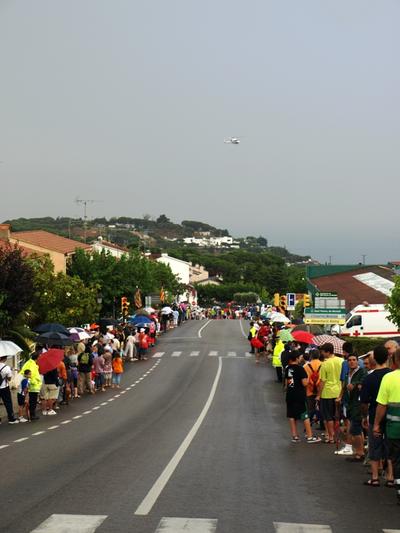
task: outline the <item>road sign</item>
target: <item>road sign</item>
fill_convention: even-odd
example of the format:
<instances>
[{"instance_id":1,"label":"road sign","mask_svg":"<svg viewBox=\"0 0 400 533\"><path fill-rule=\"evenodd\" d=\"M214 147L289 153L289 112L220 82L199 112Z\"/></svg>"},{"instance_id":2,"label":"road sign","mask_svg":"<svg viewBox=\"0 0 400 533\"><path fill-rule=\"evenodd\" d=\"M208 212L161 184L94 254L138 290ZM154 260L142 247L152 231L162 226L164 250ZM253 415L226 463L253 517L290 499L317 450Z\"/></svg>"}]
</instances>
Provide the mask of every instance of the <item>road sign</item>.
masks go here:
<instances>
[{"instance_id":1,"label":"road sign","mask_svg":"<svg viewBox=\"0 0 400 533\"><path fill-rule=\"evenodd\" d=\"M286 299L287 303L286 308L288 310L294 310L296 305L296 294L294 293L287 293L286 295Z\"/></svg>"},{"instance_id":2,"label":"road sign","mask_svg":"<svg viewBox=\"0 0 400 533\"><path fill-rule=\"evenodd\" d=\"M345 323L345 317L340 318L338 317L325 317L317 315L313 316L306 316L304 319L304 323L307 324L328 325L344 325Z\"/></svg>"},{"instance_id":3,"label":"road sign","mask_svg":"<svg viewBox=\"0 0 400 533\"><path fill-rule=\"evenodd\" d=\"M342 325L345 323L346 313L345 309L339 308L328 308L322 309L310 308L306 308L304 322L307 324L322 324L320 325L328 324L326 325L338 324Z\"/></svg>"},{"instance_id":4,"label":"road sign","mask_svg":"<svg viewBox=\"0 0 400 533\"><path fill-rule=\"evenodd\" d=\"M319 308L321 309L313 308L308 308L306 309L305 310L305 314L308 315L317 315L321 316L328 315L326 316L337 315L344 316L346 315L346 311L344 309L340 308Z\"/></svg>"},{"instance_id":5,"label":"road sign","mask_svg":"<svg viewBox=\"0 0 400 533\"><path fill-rule=\"evenodd\" d=\"M337 298L337 296L338 296L336 292L316 292L315 295L315 297L322 298Z\"/></svg>"}]
</instances>

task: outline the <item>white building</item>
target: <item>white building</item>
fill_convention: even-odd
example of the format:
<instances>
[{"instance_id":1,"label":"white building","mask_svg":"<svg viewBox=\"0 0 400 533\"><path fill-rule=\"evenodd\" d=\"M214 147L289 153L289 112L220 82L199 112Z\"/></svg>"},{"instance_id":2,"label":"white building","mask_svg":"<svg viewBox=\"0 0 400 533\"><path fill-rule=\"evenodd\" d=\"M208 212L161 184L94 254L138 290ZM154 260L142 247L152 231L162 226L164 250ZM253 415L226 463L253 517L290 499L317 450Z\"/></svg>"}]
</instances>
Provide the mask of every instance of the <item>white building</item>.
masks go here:
<instances>
[{"instance_id":1,"label":"white building","mask_svg":"<svg viewBox=\"0 0 400 533\"><path fill-rule=\"evenodd\" d=\"M124 255L128 254L129 250L116 244L110 242L105 240L100 236L99 236L97 240L92 245L92 249L98 253L105 252L113 256L113 257L120 258Z\"/></svg>"},{"instance_id":2,"label":"white building","mask_svg":"<svg viewBox=\"0 0 400 533\"><path fill-rule=\"evenodd\" d=\"M190 275L192 267L191 263L170 256L166 253L162 253L161 256L157 257L156 260L169 266L172 272L176 277L179 282L187 287L185 292L178 296L178 302L182 302L187 301L191 304L197 301L197 295L195 290L190 284Z\"/></svg>"}]
</instances>

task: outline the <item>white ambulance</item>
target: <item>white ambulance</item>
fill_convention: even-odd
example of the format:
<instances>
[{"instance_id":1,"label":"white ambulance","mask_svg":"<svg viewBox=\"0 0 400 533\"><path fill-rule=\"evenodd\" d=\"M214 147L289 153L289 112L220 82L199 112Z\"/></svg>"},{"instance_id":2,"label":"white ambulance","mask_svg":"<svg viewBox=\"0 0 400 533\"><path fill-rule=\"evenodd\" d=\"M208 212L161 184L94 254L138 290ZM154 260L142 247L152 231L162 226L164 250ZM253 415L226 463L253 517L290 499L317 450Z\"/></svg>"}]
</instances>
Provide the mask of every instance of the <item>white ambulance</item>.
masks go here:
<instances>
[{"instance_id":1,"label":"white ambulance","mask_svg":"<svg viewBox=\"0 0 400 533\"><path fill-rule=\"evenodd\" d=\"M340 327L340 334L345 336L360 337L358 336L381 337L390 337L399 336L400 332L397 326L390 321L389 317L389 313L385 308L384 304L369 304L365 303L355 307L346 317L345 325Z\"/></svg>"}]
</instances>

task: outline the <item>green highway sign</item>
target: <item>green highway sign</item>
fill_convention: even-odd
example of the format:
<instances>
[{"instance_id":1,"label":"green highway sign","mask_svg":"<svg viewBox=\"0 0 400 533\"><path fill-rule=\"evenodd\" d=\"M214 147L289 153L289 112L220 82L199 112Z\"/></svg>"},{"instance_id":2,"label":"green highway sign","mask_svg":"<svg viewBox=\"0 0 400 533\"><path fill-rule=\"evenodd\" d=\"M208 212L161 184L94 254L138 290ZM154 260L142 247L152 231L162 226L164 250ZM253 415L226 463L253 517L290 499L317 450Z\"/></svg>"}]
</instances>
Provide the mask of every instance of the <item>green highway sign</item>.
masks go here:
<instances>
[{"instance_id":1,"label":"green highway sign","mask_svg":"<svg viewBox=\"0 0 400 533\"><path fill-rule=\"evenodd\" d=\"M316 292L315 295L316 298L337 298L337 296L338 296L336 292Z\"/></svg>"},{"instance_id":2,"label":"green highway sign","mask_svg":"<svg viewBox=\"0 0 400 533\"><path fill-rule=\"evenodd\" d=\"M306 308L305 310L305 314L308 315L337 315L344 316L346 315L346 311L345 309L337 308Z\"/></svg>"}]
</instances>

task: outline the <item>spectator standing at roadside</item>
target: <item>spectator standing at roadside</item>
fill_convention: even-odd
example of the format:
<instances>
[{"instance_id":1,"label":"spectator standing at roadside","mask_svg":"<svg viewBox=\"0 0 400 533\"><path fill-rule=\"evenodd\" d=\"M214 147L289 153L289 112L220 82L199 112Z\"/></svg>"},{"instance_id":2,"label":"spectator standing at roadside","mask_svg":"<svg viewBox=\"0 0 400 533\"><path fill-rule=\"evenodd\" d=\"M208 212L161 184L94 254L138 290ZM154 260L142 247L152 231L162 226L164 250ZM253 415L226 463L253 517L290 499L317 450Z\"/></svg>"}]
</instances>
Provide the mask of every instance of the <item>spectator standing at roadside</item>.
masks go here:
<instances>
[{"instance_id":1,"label":"spectator standing at roadside","mask_svg":"<svg viewBox=\"0 0 400 533\"><path fill-rule=\"evenodd\" d=\"M20 421L14 416L11 393L9 386L12 376L11 368L7 364L7 356L3 356L5 357L0 357L0 397L2 400L7 412L8 420L9 424L15 424Z\"/></svg>"},{"instance_id":2,"label":"spectator standing at roadside","mask_svg":"<svg viewBox=\"0 0 400 533\"><path fill-rule=\"evenodd\" d=\"M325 443L334 443L334 422L336 414L336 402L340 402L341 386L340 378L343 360L335 355L332 343L326 343L320 347L320 352L324 359L320 371L321 380L319 386L318 392L316 399L320 404L320 413L325 426L326 433L325 438Z\"/></svg>"},{"instance_id":3,"label":"spectator standing at roadside","mask_svg":"<svg viewBox=\"0 0 400 533\"><path fill-rule=\"evenodd\" d=\"M382 432L381 425L384 420L386 414L386 431L388 446L388 456L392 463L393 467L394 481L397 491L398 504L400 504L400 349L397 349L393 356L393 365L395 369L391 372L383 376L376 401L377 401L377 407L373 429L374 437L378 438L382 437Z\"/></svg>"},{"instance_id":4,"label":"spectator standing at roadside","mask_svg":"<svg viewBox=\"0 0 400 533\"><path fill-rule=\"evenodd\" d=\"M41 349L36 349L34 353L31 354L30 358L24 364L20 371L20 375L24 376L25 371L28 370L31 372L29 383L29 410L30 420L33 421L40 419L36 414L36 410L38 401L39 394L42 386L42 379L40 375L39 368L37 361L38 358L41 353Z\"/></svg>"},{"instance_id":5,"label":"spectator standing at roadside","mask_svg":"<svg viewBox=\"0 0 400 533\"><path fill-rule=\"evenodd\" d=\"M363 381L367 373L366 369L359 367L357 356L353 354L348 356L347 362L349 366L349 370L346 387L346 394L348 398L347 405L347 412L350 423L349 431L354 452L354 456L346 460L354 462L360 462L364 460L364 438L361 420L362 420L361 411L360 393Z\"/></svg>"},{"instance_id":6,"label":"spectator standing at roadside","mask_svg":"<svg viewBox=\"0 0 400 533\"><path fill-rule=\"evenodd\" d=\"M92 386L91 373L93 362L93 354L86 351L79 354L78 357L78 369L79 375L78 386L79 394L82 395L85 391L85 389L92 394L95 394Z\"/></svg>"},{"instance_id":7,"label":"spectator standing at roadside","mask_svg":"<svg viewBox=\"0 0 400 533\"><path fill-rule=\"evenodd\" d=\"M373 355L369 357L375 361L374 369L363 381L360 397L361 402L362 420L364 429L368 430L368 451L371 467L371 478L364 483L369 486L376 487L380 485L379 476L379 470L381 463L387 460L387 442L384 428L385 420L380 425L381 436L374 436L373 429L375 419L377 404L376 400L383 377L391 371L387 366L388 356L388 352L385 346L381 345L374 348ZM393 468L390 460L388 460L386 482L386 486L393 486Z\"/></svg>"},{"instance_id":8,"label":"spectator standing at roadside","mask_svg":"<svg viewBox=\"0 0 400 533\"><path fill-rule=\"evenodd\" d=\"M48 416L56 415L56 411L54 409L56 400L57 400L59 391L58 384L58 370L59 369L55 368L50 371L43 374L42 399L42 415L50 415Z\"/></svg>"},{"instance_id":9,"label":"spectator standing at roadside","mask_svg":"<svg viewBox=\"0 0 400 533\"><path fill-rule=\"evenodd\" d=\"M309 352L310 360L303 367L306 372L308 379L308 383L306 389L306 393L307 409L311 422L315 421L319 421L320 416L316 404L316 398L318 394L319 386L321 380L320 371L322 363L320 360L320 353L318 349L314 349Z\"/></svg>"},{"instance_id":10,"label":"spectator standing at roadside","mask_svg":"<svg viewBox=\"0 0 400 533\"><path fill-rule=\"evenodd\" d=\"M23 423L28 422L30 418L29 415L28 401L29 395L29 381L31 376L31 372L28 368L24 372L24 376L20 383L17 395L18 407L18 414L19 422Z\"/></svg>"},{"instance_id":11,"label":"spectator standing at roadside","mask_svg":"<svg viewBox=\"0 0 400 533\"><path fill-rule=\"evenodd\" d=\"M396 341L392 340L388 340L384 345L388 352L388 367L391 368L392 366L393 357L396 351L399 347L399 345Z\"/></svg>"},{"instance_id":12,"label":"spectator standing at roadside","mask_svg":"<svg viewBox=\"0 0 400 533\"><path fill-rule=\"evenodd\" d=\"M287 412L292 438L292 442L296 443L300 441L297 429L297 420L302 420L306 434L306 439L307 443L312 443L321 442L320 438L313 436L309 417L307 412L306 399L306 393L305 389L308 383L307 374L302 366L299 365L300 354L293 350L289 355L288 365L285 370L285 382L286 394Z\"/></svg>"},{"instance_id":13,"label":"spectator standing at roadside","mask_svg":"<svg viewBox=\"0 0 400 533\"><path fill-rule=\"evenodd\" d=\"M104 388L111 387L112 383L112 349L110 346L106 346L104 350L103 356L104 360L103 372L104 380Z\"/></svg>"},{"instance_id":14,"label":"spectator standing at roadside","mask_svg":"<svg viewBox=\"0 0 400 533\"><path fill-rule=\"evenodd\" d=\"M136 356L135 335L135 330L131 330L126 338L125 346L125 350L124 354L126 359L129 361L133 361Z\"/></svg>"},{"instance_id":15,"label":"spectator standing at roadside","mask_svg":"<svg viewBox=\"0 0 400 533\"><path fill-rule=\"evenodd\" d=\"M275 369L277 378L277 382L282 383L283 379L283 373L282 368L281 355L285 348L284 344L280 338L278 336L273 352L272 361L272 365Z\"/></svg>"},{"instance_id":16,"label":"spectator standing at roadside","mask_svg":"<svg viewBox=\"0 0 400 533\"><path fill-rule=\"evenodd\" d=\"M95 374L95 385L96 391L100 391L100 390L104 392L106 390L104 386L104 367L105 363L104 356L102 355L96 355L98 356L94 357L93 363L93 367Z\"/></svg>"},{"instance_id":17,"label":"spectator standing at roadside","mask_svg":"<svg viewBox=\"0 0 400 533\"><path fill-rule=\"evenodd\" d=\"M120 386L123 370L123 362L121 357L119 353L118 352L114 352L112 362L113 373L112 376L112 388L117 387L115 388L120 388Z\"/></svg>"}]
</instances>

